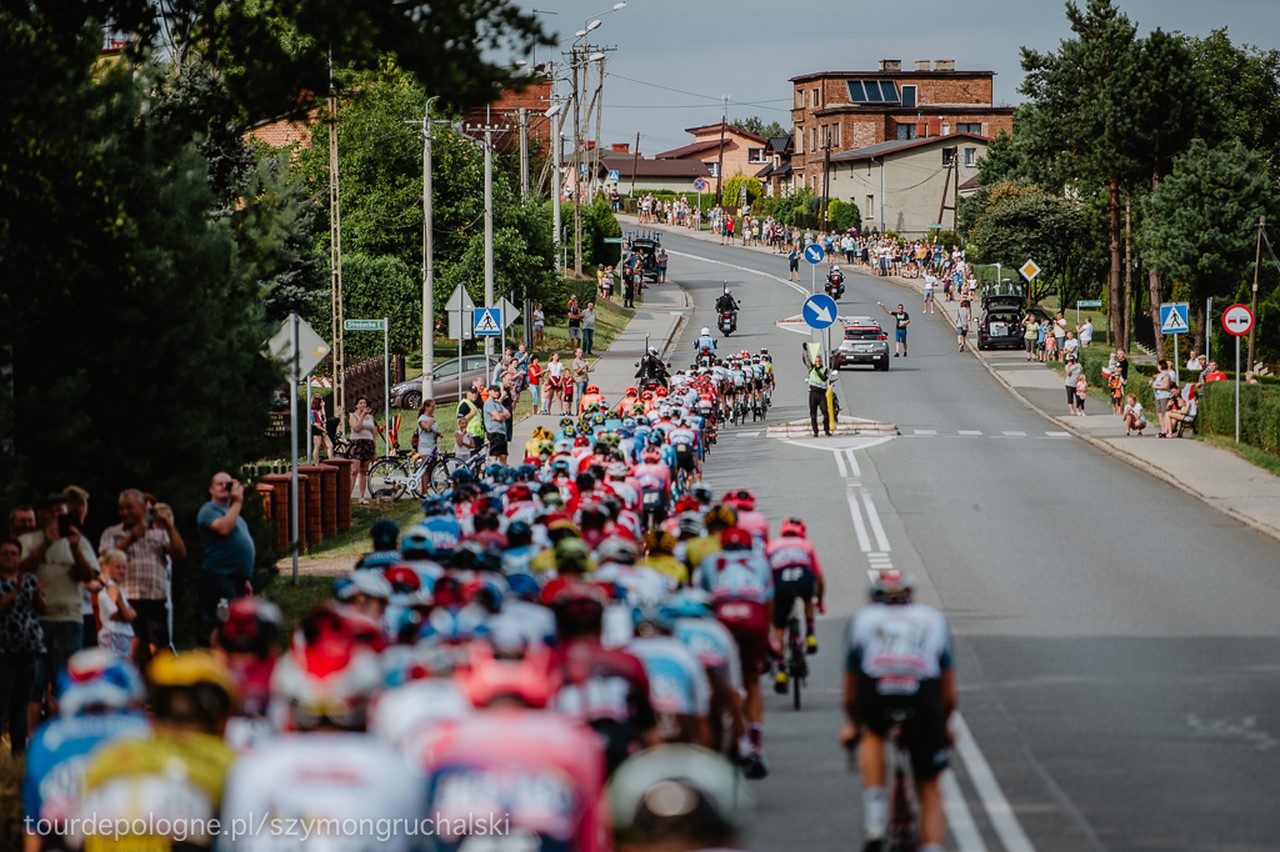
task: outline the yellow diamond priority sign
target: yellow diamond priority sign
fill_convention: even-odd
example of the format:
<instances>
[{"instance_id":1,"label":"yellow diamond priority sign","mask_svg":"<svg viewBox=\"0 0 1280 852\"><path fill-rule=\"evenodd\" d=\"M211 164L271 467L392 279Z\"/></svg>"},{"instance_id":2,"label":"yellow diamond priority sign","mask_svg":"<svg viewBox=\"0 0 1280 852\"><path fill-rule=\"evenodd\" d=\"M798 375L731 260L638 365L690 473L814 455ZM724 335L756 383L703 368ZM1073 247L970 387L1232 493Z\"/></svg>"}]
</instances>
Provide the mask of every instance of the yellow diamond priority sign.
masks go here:
<instances>
[{"instance_id":1,"label":"yellow diamond priority sign","mask_svg":"<svg viewBox=\"0 0 1280 852\"><path fill-rule=\"evenodd\" d=\"M1019 271L1025 279L1029 282L1033 281L1041 271L1039 266L1032 260L1028 259L1019 269Z\"/></svg>"}]
</instances>

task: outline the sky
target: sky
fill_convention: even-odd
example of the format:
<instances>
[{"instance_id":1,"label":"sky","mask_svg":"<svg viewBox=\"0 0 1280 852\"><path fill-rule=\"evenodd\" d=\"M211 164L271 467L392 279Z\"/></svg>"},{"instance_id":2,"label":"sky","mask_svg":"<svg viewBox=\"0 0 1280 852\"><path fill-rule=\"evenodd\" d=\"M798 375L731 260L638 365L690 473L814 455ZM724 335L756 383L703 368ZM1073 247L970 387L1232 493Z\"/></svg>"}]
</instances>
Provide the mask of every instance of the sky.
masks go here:
<instances>
[{"instance_id":1,"label":"sky","mask_svg":"<svg viewBox=\"0 0 1280 852\"><path fill-rule=\"evenodd\" d=\"M641 152L647 156L692 142L684 128L720 122L723 95L730 95L729 121L755 115L790 129L791 76L820 71L874 70L881 58L901 59L906 70L918 59L955 59L957 69L995 71L995 104L1014 105L1020 102L1020 47L1052 52L1070 33L1062 0L914 0L909 4L853 3L829 0L629 0L624 8L610 12L611 0L515 0L521 8L535 10L547 30L559 35L562 44L525 60L561 59L586 21L600 19L603 23L591 35L591 44L607 48L602 143L634 142L639 131ZM1118 0L1117 6L1137 25L1140 37L1157 28L1199 35L1225 26L1236 44L1248 43L1267 49L1280 48L1280 17L1275 0Z\"/></svg>"}]
</instances>

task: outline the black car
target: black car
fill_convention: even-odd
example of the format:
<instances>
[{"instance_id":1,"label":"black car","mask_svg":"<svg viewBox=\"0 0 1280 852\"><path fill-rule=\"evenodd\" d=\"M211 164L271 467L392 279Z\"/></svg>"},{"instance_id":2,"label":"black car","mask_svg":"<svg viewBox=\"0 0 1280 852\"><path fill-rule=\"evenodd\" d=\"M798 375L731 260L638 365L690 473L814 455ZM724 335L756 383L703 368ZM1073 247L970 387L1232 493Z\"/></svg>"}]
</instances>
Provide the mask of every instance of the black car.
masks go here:
<instances>
[{"instance_id":1,"label":"black car","mask_svg":"<svg viewBox=\"0 0 1280 852\"><path fill-rule=\"evenodd\" d=\"M434 399L439 403L450 403L459 401L459 358L434 363L433 370ZM461 379L463 388L470 386L476 378L483 378L486 384L490 383L493 371L500 359L495 356L489 359L487 371L485 367L486 357L482 354L464 356L461 362L463 370ZM422 380L420 376L394 385L391 389L391 406L397 408L416 409L422 404Z\"/></svg>"},{"instance_id":2,"label":"black car","mask_svg":"<svg viewBox=\"0 0 1280 852\"><path fill-rule=\"evenodd\" d=\"M646 281L658 282L659 276L658 251L660 247L660 240L655 236L633 236L628 239L627 247L629 252L640 259L643 276Z\"/></svg>"},{"instance_id":3,"label":"black car","mask_svg":"<svg viewBox=\"0 0 1280 852\"><path fill-rule=\"evenodd\" d=\"M869 364L878 370L885 371L889 369L890 352L886 333L874 318L863 316L844 318L844 338L833 355L834 366L838 371L859 364Z\"/></svg>"},{"instance_id":4,"label":"black car","mask_svg":"<svg viewBox=\"0 0 1280 852\"><path fill-rule=\"evenodd\" d=\"M1025 315L1023 297L1019 295L992 295L983 297L982 304L983 311L978 328L978 348L982 350L1000 348L1021 349L1023 345L1024 331L1022 320Z\"/></svg>"}]
</instances>

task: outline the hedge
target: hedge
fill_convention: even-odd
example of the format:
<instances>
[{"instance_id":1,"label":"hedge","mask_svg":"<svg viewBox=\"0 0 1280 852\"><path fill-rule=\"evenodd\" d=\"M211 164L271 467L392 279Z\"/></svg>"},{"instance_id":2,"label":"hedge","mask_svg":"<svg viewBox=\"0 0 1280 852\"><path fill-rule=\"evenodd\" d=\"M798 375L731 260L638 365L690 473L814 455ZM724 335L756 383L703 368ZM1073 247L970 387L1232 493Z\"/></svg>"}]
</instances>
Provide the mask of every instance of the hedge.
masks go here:
<instances>
[{"instance_id":1,"label":"hedge","mask_svg":"<svg viewBox=\"0 0 1280 852\"><path fill-rule=\"evenodd\" d=\"M1261 384L1251 385L1242 383L1240 387L1240 441L1270 454L1280 456L1280 388ZM1199 387L1197 397L1198 402L1197 431L1229 438L1235 438L1235 381L1208 383Z\"/></svg>"}]
</instances>

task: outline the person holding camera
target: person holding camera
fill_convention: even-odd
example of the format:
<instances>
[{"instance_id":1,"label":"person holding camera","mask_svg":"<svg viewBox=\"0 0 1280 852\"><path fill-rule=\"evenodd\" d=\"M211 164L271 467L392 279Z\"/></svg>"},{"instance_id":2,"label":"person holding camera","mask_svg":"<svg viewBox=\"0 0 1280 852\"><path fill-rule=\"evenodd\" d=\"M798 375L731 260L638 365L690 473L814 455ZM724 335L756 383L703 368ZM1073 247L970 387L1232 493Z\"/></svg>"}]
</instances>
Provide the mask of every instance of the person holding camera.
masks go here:
<instances>
[{"instance_id":1,"label":"person holding camera","mask_svg":"<svg viewBox=\"0 0 1280 852\"><path fill-rule=\"evenodd\" d=\"M155 653L170 646L168 620L172 514L156 514L148 509L145 493L136 489L129 489L120 493L118 500L119 523L104 530L99 540L99 552L117 549L125 553L127 566L121 584L124 593L137 615L131 632L139 639L136 662L143 669Z\"/></svg>"},{"instance_id":2,"label":"person holding camera","mask_svg":"<svg viewBox=\"0 0 1280 852\"><path fill-rule=\"evenodd\" d=\"M202 645L209 646L214 628L219 624L218 604L254 594L251 583L256 553L254 542L243 516L244 486L225 471L218 471L212 478L209 489L210 498L197 513L197 523L203 544L204 556L201 573L199 609L200 630L199 639Z\"/></svg>"},{"instance_id":3,"label":"person holding camera","mask_svg":"<svg viewBox=\"0 0 1280 852\"><path fill-rule=\"evenodd\" d=\"M349 437L350 457L355 460L353 475L355 493L362 504L368 503L367 495L367 476L369 468L376 456L375 440L376 422L366 397L357 397L355 410L349 415Z\"/></svg>"}]
</instances>

